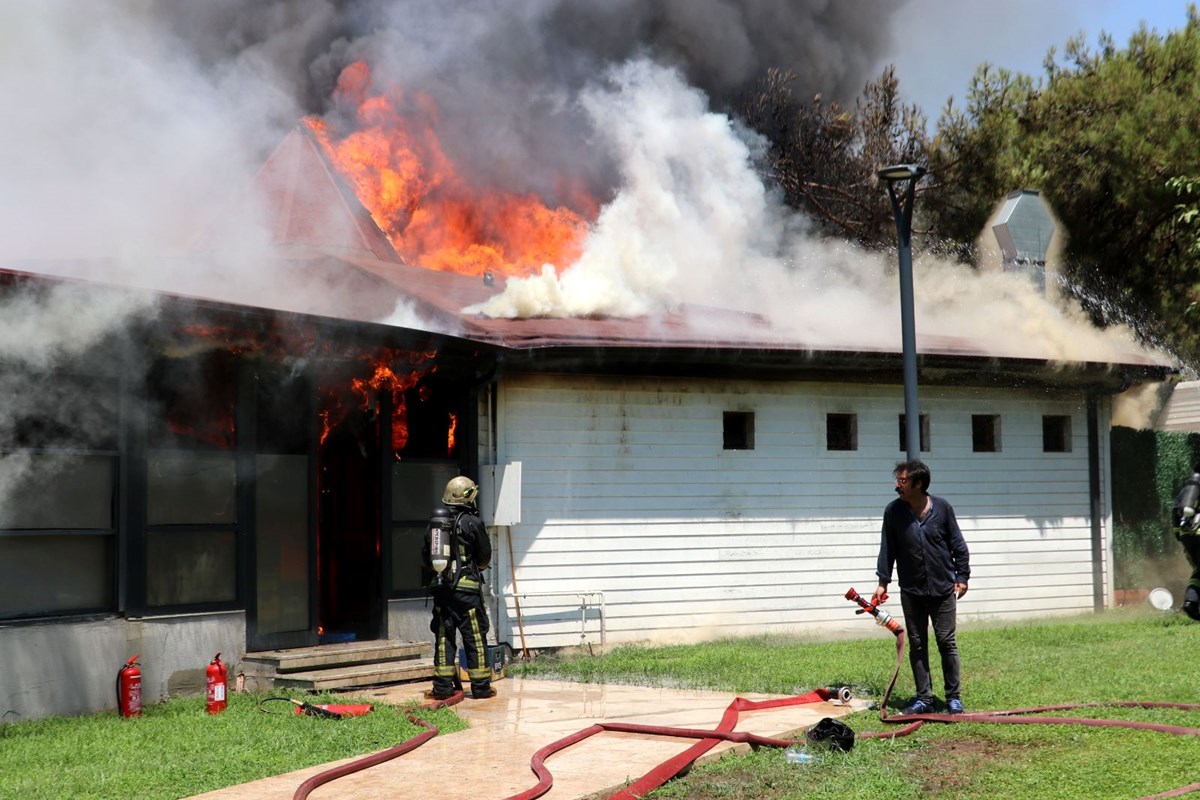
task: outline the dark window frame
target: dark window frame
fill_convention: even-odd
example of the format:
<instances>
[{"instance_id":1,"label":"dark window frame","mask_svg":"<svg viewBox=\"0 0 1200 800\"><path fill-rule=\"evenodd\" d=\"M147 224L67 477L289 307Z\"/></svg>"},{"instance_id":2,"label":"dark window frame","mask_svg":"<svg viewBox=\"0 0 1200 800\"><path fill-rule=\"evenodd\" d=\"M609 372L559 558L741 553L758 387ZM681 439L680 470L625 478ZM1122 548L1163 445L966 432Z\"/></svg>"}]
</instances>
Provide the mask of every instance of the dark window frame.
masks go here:
<instances>
[{"instance_id":1,"label":"dark window frame","mask_svg":"<svg viewBox=\"0 0 1200 800\"><path fill-rule=\"evenodd\" d=\"M854 452L858 450L858 415L853 413L830 412L826 414L826 452Z\"/></svg>"},{"instance_id":2,"label":"dark window frame","mask_svg":"<svg viewBox=\"0 0 1200 800\"><path fill-rule=\"evenodd\" d=\"M755 413L751 411L724 411L723 416L723 436L722 443L724 451L746 451L755 449Z\"/></svg>"},{"instance_id":3,"label":"dark window frame","mask_svg":"<svg viewBox=\"0 0 1200 800\"><path fill-rule=\"evenodd\" d=\"M1072 449L1071 436L1072 436L1070 415L1042 415L1042 431L1043 453L1070 453Z\"/></svg>"},{"instance_id":4,"label":"dark window frame","mask_svg":"<svg viewBox=\"0 0 1200 800\"><path fill-rule=\"evenodd\" d=\"M97 586L107 587L100 605L83 604L60 608L34 607L0 612L0 620L8 622L108 615L118 613L120 606L120 550L122 543L120 520L122 399L125 385L119 376L80 369L67 368L41 377L42 384L30 376L27 382L15 379L41 400L31 405L29 419L19 416L0 443L0 456L20 455L36 460L40 457L63 459L100 459L108 464L110 471L107 525L97 525L99 518L82 525L79 519L44 519L38 524L21 524L19 514L10 527L0 528L0 541L34 542L60 551L63 542L84 537L104 540L105 553ZM38 408L57 407L59 414L50 415L38 414ZM5 365L5 369L17 374L23 372L20 366ZM65 410L53 401L54 396L68 403ZM77 424L85 414L89 417L90 425ZM110 427L98 426L97 421L106 419ZM43 594L45 587L40 586L38 594ZM57 469L52 474L67 474ZM50 489L43 486L42 496Z\"/></svg>"},{"instance_id":5,"label":"dark window frame","mask_svg":"<svg viewBox=\"0 0 1200 800\"><path fill-rule=\"evenodd\" d=\"M971 418L972 422L972 452L980 453L985 452L990 453L1001 452L1002 446L1001 416L997 414L973 414Z\"/></svg>"},{"instance_id":6,"label":"dark window frame","mask_svg":"<svg viewBox=\"0 0 1200 800\"><path fill-rule=\"evenodd\" d=\"M926 413L918 413L919 427L920 452L931 452L930 416ZM900 412L898 416L899 430L898 449L902 452L907 452L907 441L906 414Z\"/></svg>"}]
</instances>

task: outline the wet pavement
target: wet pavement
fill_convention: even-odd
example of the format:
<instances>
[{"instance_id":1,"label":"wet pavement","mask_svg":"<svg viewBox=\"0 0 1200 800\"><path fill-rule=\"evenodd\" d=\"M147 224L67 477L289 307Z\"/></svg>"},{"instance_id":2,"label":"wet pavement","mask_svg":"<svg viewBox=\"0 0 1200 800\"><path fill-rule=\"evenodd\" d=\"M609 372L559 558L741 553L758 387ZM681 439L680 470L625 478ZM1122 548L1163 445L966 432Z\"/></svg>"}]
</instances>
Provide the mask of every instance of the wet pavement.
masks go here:
<instances>
[{"instance_id":1,"label":"wet pavement","mask_svg":"<svg viewBox=\"0 0 1200 800\"><path fill-rule=\"evenodd\" d=\"M452 798L469 796L486 800L499 800L530 790L539 781L529 765L537 750L599 722L622 722L646 725L713 730L736 697L754 701L772 699L780 695L744 694L508 678L493 683L499 694L488 700L465 699L453 708L471 725L468 730L434 738L409 753L319 786L309 794L310 800L375 800L400 797ZM546 758L545 765L555 778L552 787L542 797L552 800L574 800L621 787L695 744L696 739L602 731ZM839 718L867 706L857 698L848 704L829 702L741 712L734 730L783 739L798 735L825 716ZM190 800L291 800L302 782L333 767L357 760L347 759L198 795ZM355 696L398 705L413 701L422 702L431 682L425 681L355 692ZM698 760L702 762L746 745L722 741Z\"/></svg>"}]
</instances>

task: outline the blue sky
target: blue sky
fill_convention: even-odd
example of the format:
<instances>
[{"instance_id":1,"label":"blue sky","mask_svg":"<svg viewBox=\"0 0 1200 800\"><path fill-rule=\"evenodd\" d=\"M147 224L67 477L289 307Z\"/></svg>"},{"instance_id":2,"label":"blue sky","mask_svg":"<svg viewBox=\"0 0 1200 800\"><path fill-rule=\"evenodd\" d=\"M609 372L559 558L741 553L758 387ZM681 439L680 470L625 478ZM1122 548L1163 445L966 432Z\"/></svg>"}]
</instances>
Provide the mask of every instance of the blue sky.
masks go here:
<instances>
[{"instance_id":1,"label":"blue sky","mask_svg":"<svg viewBox=\"0 0 1200 800\"><path fill-rule=\"evenodd\" d=\"M894 51L879 64L880 71L885 63L895 64L905 101L918 103L934 124L949 95L960 105L976 67L984 62L1040 77L1045 54L1052 45L1061 53L1067 39L1082 32L1093 47L1101 30L1114 35L1117 46L1123 48L1141 20L1161 33L1181 28L1186 24L1188 0L934 0L907 0L896 21Z\"/></svg>"}]
</instances>

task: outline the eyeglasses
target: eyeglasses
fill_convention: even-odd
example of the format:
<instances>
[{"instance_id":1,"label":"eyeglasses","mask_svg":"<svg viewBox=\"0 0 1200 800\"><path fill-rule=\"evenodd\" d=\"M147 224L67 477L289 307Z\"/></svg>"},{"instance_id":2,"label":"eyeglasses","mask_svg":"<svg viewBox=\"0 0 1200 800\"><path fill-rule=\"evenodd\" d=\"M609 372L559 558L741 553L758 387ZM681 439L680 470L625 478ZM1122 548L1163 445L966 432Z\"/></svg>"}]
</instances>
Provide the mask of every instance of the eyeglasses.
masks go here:
<instances>
[{"instance_id":1,"label":"eyeglasses","mask_svg":"<svg viewBox=\"0 0 1200 800\"><path fill-rule=\"evenodd\" d=\"M907 484L911 480L907 477L896 477L894 481L898 484Z\"/></svg>"}]
</instances>

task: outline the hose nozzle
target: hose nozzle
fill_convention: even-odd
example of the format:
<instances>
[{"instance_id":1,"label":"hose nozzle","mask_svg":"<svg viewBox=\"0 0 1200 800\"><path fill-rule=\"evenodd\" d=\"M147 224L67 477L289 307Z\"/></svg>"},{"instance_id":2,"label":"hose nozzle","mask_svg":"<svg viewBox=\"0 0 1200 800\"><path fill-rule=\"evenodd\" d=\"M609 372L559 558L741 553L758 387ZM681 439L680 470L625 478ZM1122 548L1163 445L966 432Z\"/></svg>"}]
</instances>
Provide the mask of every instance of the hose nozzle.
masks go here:
<instances>
[{"instance_id":1,"label":"hose nozzle","mask_svg":"<svg viewBox=\"0 0 1200 800\"><path fill-rule=\"evenodd\" d=\"M879 609L876 603L867 601L851 587L845 595L846 599L859 604L861 608L856 610L856 614L868 613L874 617L877 624L886 628L898 637L903 631L903 627L886 612ZM879 603L886 602L887 595L883 594L880 598Z\"/></svg>"}]
</instances>

